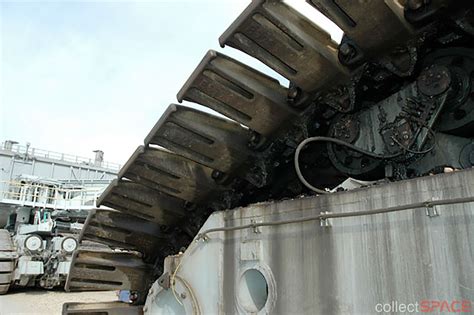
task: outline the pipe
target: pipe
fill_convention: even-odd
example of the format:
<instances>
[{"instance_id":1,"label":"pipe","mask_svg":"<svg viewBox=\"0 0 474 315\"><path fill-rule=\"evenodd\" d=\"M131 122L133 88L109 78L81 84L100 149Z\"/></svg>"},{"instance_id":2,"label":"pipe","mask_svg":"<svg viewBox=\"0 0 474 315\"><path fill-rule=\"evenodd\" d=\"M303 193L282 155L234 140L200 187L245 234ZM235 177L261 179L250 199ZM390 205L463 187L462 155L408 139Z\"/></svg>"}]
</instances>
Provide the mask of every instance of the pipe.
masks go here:
<instances>
[{"instance_id":1,"label":"pipe","mask_svg":"<svg viewBox=\"0 0 474 315\"><path fill-rule=\"evenodd\" d=\"M301 142L297 147L295 151L294 160L294 164L295 170L300 181L309 189L319 194L328 194L329 192L319 188L312 186L304 177L301 171L299 163L299 158L301 150L310 142L330 142L335 144L344 146L352 150L377 159L391 159L399 156L403 153L398 153L389 155L383 154L379 154L368 151L346 142L338 139L329 137L318 136L308 138Z\"/></svg>"},{"instance_id":2,"label":"pipe","mask_svg":"<svg viewBox=\"0 0 474 315\"><path fill-rule=\"evenodd\" d=\"M331 219L332 218L343 218L361 216L378 214L401 211L410 210L410 209L415 210L421 208L430 208L436 206L474 202L474 197L467 197L439 200L433 200L386 208L382 208L373 210L366 210L342 213L322 213L318 215L305 217L297 219L276 221L256 223L252 223L239 226L215 228L208 229L198 234L195 241L204 240L208 238L207 234L217 232L224 232L233 231L251 228L256 228L266 226L273 226L306 222L310 221Z\"/></svg>"}]
</instances>

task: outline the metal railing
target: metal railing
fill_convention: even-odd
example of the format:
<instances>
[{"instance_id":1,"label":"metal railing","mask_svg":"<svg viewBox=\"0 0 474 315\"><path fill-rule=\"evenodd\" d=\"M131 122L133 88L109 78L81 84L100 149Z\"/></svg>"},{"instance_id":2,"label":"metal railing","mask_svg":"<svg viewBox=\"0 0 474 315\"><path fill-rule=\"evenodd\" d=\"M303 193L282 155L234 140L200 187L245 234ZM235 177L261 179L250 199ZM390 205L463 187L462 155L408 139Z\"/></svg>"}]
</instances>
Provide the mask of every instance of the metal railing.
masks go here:
<instances>
[{"instance_id":1,"label":"metal railing","mask_svg":"<svg viewBox=\"0 0 474 315\"><path fill-rule=\"evenodd\" d=\"M14 152L18 154L25 155L32 157L37 157L50 159L68 162L72 163L88 165L117 171L121 168L121 164L104 161L97 163L91 158L82 157L74 155L67 154L51 151L34 148L17 144L13 144L7 148L6 142L2 142L0 148L0 149L9 151Z\"/></svg>"},{"instance_id":2,"label":"metal railing","mask_svg":"<svg viewBox=\"0 0 474 315\"><path fill-rule=\"evenodd\" d=\"M40 183L33 183L17 181L0 181L0 202L2 203L19 205L23 206L38 207L51 209L72 210L82 210L91 209L96 207L96 200L106 187L82 188L66 188Z\"/></svg>"}]
</instances>

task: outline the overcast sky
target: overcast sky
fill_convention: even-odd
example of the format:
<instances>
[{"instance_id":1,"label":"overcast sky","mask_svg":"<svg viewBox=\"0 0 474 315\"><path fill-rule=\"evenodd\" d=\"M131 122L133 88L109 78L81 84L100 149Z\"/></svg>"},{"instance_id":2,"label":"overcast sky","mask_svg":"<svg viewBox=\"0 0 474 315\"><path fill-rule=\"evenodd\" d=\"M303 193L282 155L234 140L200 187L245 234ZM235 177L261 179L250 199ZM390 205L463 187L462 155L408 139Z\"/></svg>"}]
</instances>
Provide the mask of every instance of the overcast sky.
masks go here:
<instances>
[{"instance_id":1,"label":"overcast sky","mask_svg":"<svg viewBox=\"0 0 474 315\"><path fill-rule=\"evenodd\" d=\"M143 140L168 105L176 102L176 94L209 48L219 50L218 38L251 1L244 0L97 1L10 1L0 0L0 141L15 140L23 144L30 142L33 147L90 157L94 149L103 149L107 161L123 163ZM255 62L230 48L225 48L222 52L250 63L259 69L282 79Z\"/></svg>"}]
</instances>

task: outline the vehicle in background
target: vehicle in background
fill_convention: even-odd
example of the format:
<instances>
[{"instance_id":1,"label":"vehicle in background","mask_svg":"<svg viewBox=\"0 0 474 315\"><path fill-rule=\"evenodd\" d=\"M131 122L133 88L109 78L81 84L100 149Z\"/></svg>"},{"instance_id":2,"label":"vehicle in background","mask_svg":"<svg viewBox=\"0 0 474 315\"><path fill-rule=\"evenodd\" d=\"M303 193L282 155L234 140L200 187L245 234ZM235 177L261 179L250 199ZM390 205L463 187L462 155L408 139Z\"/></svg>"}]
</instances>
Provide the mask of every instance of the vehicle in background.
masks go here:
<instances>
[{"instance_id":1,"label":"vehicle in background","mask_svg":"<svg viewBox=\"0 0 474 315\"><path fill-rule=\"evenodd\" d=\"M87 159L56 153L17 146L11 141L7 141L0 148L0 166L8 176L0 181L0 226L5 228L0 231L0 294L6 293L10 287L40 287L48 289L64 285L69 272L72 258L78 244L78 236L90 210L96 207L96 199L103 191L105 187L115 176L118 166L113 169L104 168L103 156L103 152L98 151L95 162L87 162Z\"/></svg>"}]
</instances>

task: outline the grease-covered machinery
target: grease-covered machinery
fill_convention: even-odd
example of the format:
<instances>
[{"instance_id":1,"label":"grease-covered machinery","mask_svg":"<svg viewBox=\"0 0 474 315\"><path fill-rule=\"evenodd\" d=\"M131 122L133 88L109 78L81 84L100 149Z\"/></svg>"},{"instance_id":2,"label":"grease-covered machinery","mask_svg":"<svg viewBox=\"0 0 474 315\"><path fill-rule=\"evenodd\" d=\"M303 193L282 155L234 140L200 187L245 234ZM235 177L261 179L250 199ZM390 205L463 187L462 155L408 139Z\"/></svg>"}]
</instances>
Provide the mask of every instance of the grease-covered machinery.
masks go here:
<instances>
[{"instance_id":1,"label":"grease-covered machinery","mask_svg":"<svg viewBox=\"0 0 474 315\"><path fill-rule=\"evenodd\" d=\"M330 314L371 312L370 303L389 296L417 300L419 291L440 299L450 294L469 299L473 295L461 285L472 286L472 225L473 207L472 170L450 174L433 175L461 169L470 169L474 164L473 38L474 32L472 1L430 0L306 1L345 31L339 46L319 27L283 0L254 0L220 38L221 45L236 48L258 59L290 81L289 87L281 86L277 80L219 52L209 51L178 94L178 100L194 102L228 116L228 120L182 105L171 105L99 200L101 204L115 210L95 210L89 217L81 238L128 250L117 255L81 250L76 255L67 285L69 289L125 289L138 291L137 305L146 303L145 314L165 312L222 313L283 313L291 311ZM350 178L367 181L384 180L385 184L345 193L333 188ZM443 267L462 277L441 287L436 284L446 280L439 267ZM92 312L90 307L66 304L64 312ZM314 192L319 195L288 203L280 200ZM447 259L428 244L439 241L440 251L452 253ZM207 246L189 245L193 239L208 241ZM238 207L235 211L215 213L200 230L212 212ZM142 306L127 307L126 312L142 312ZM163 260L187 247L184 255ZM438 226L443 226L446 238L439 238ZM318 230L309 221L331 228ZM351 300L354 307L350 308L343 298ZM406 279L405 288L396 276Z\"/></svg>"}]
</instances>

